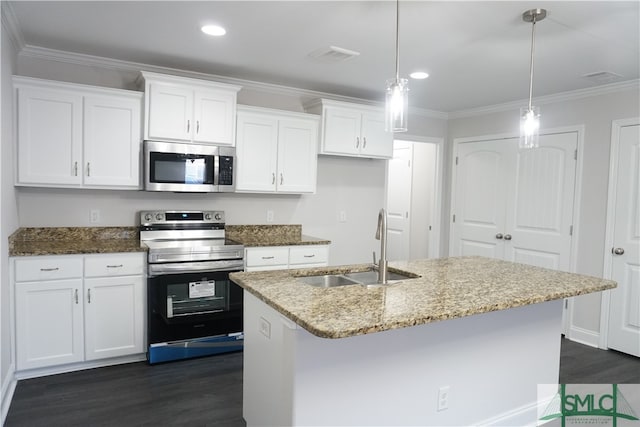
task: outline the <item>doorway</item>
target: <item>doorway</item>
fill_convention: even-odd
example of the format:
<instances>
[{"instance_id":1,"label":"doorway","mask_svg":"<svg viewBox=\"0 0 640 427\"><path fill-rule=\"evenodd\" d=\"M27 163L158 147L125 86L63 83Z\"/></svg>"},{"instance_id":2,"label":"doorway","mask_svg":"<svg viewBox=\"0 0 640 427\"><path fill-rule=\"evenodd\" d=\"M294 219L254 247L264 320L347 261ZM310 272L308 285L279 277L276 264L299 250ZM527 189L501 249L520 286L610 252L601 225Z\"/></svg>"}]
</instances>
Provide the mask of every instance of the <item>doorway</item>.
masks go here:
<instances>
[{"instance_id":1,"label":"doorway","mask_svg":"<svg viewBox=\"0 0 640 427\"><path fill-rule=\"evenodd\" d=\"M386 206L388 226L387 245L387 260L402 260L440 257L440 231L442 155L443 140L439 138L409 138L394 140L394 157L387 162Z\"/></svg>"}]
</instances>

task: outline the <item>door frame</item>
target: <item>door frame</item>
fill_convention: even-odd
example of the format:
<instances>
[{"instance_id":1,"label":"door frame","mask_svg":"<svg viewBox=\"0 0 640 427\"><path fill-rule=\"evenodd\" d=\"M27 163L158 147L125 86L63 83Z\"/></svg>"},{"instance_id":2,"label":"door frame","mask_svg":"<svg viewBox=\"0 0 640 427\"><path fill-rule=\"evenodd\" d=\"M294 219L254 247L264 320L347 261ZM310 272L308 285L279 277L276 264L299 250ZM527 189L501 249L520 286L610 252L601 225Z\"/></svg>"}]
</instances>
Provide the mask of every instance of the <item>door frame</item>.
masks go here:
<instances>
[{"instance_id":1,"label":"door frame","mask_svg":"<svg viewBox=\"0 0 640 427\"><path fill-rule=\"evenodd\" d=\"M609 254L608 248L614 246L614 214L616 199L618 166L619 144L620 133L622 128L626 126L640 125L640 117L612 120L609 171L608 179L609 181L608 188L605 237L603 255L603 278L611 280L613 271L613 259ZM608 349L608 333L610 308L611 290L604 290L601 295L600 331L598 343L598 347L602 349Z\"/></svg>"},{"instance_id":2,"label":"door frame","mask_svg":"<svg viewBox=\"0 0 640 427\"><path fill-rule=\"evenodd\" d=\"M435 227L430 234L429 249L432 258L438 258L442 256L441 244L442 228L443 228L442 219L443 203L442 205L443 183L443 175L444 157L443 153L444 147L444 138L438 137L429 137L406 134L394 134L393 140L403 141L415 143L424 143L435 144L436 150L436 161L435 159L436 168L434 172L434 188L435 192L433 200L432 213L433 223ZM385 173L385 198L384 202L386 207L388 194L388 166Z\"/></svg>"},{"instance_id":3,"label":"door frame","mask_svg":"<svg viewBox=\"0 0 640 427\"><path fill-rule=\"evenodd\" d=\"M573 230L570 258L570 272L575 273L577 269L577 255L580 237L580 216L584 154L584 144L585 124L546 128L540 130L540 135L547 135L563 133L577 133L577 149L572 220ZM519 133L505 132L505 133L481 135L477 136L454 138L450 169L450 208L448 213L449 235L448 255L450 256L453 245L453 229L454 225L453 216L455 211L456 167L455 163L459 144L464 143L489 141L494 140L519 138ZM593 335L588 331L573 327L574 298L565 298L562 323L563 323L562 332L566 337L572 337L576 340L582 342L586 341L583 335ZM598 343L592 343L593 339L587 341L595 347Z\"/></svg>"}]
</instances>

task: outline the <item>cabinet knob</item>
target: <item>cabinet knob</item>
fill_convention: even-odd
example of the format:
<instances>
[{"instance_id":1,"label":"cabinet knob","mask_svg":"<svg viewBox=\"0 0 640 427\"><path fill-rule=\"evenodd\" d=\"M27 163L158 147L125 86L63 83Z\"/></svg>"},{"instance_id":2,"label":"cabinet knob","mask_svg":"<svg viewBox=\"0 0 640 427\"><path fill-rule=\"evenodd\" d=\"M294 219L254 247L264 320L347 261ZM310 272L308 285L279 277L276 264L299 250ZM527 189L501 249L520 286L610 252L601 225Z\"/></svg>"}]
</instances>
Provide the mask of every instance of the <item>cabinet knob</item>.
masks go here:
<instances>
[{"instance_id":1,"label":"cabinet knob","mask_svg":"<svg viewBox=\"0 0 640 427\"><path fill-rule=\"evenodd\" d=\"M612 253L616 255L623 255L625 251L624 250L623 248L614 248L613 250L612 248Z\"/></svg>"},{"instance_id":2,"label":"cabinet knob","mask_svg":"<svg viewBox=\"0 0 640 427\"><path fill-rule=\"evenodd\" d=\"M503 239L503 237L504 237L502 233L499 233L495 235L495 238L498 239Z\"/></svg>"},{"instance_id":3,"label":"cabinet knob","mask_svg":"<svg viewBox=\"0 0 640 427\"><path fill-rule=\"evenodd\" d=\"M366 137L363 137L363 147L362 147L363 149L366 148L366 142L367 144Z\"/></svg>"},{"instance_id":4,"label":"cabinet knob","mask_svg":"<svg viewBox=\"0 0 640 427\"><path fill-rule=\"evenodd\" d=\"M356 148L359 148L360 140L360 138L358 137L356 137Z\"/></svg>"},{"instance_id":5,"label":"cabinet knob","mask_svg":"<svg viewBox=\"0 0 640 427\"><path fill-rule=\"evenodd\" d=\"M511 240L512 238L513 237L509 234L505 234L504 236L504 240Z\"/></svg>"}]
</instances>

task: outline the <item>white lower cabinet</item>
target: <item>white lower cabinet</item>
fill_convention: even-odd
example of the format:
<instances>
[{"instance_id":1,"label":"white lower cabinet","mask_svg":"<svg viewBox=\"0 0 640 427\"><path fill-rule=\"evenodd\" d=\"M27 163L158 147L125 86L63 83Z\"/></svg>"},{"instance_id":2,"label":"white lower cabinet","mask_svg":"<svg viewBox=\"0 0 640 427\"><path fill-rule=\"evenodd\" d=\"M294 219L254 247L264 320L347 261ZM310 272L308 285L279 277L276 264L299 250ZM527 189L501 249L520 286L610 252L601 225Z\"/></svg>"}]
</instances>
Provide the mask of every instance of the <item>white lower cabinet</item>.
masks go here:
<instances>
[{"instance_id":1,"label":"white lower cabinet","mask_svg":"<svg viewBox=\"0 0 640 427\"><path fill-rule=\"evenodd\" d=\"M16 347L17 371L144 353L144 255L139 253L74 256L51 256L16 258L14 266L16 305Z\"/></svg>"},{"instance_id":2,"label":"white lower cabinet","mask_svg":"<svg viewBox=\"0 0 640 427\"><path fill-rule=\"evenodd\" d=\"M328 261L329 245L297 245L295 246L285 246L257 247L245 248L245 272L301 268L321 267L328 265Z\"/></svg>"}]
</instances>

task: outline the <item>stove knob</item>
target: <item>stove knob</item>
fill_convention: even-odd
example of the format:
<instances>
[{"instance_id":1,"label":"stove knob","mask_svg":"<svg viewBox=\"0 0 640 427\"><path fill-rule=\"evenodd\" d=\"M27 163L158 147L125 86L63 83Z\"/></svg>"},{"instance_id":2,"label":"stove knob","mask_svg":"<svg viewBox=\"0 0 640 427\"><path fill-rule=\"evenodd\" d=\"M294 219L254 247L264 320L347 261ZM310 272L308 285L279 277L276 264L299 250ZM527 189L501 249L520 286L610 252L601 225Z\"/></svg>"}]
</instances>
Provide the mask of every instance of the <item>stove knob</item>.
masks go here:
<instances>
[{"instance_id":1,"label":"stove knob","mask_svg":"<svg viewBox=\"0 0 640 427\"><path fill-rule=\"evenodd\" d=\"M221 215L218 213L215 214L215 219L219 221L220 219L221 221Z\"/></svg>"},{"instance_id":2,"label":"stove knob","mask_svg":"<svg viewBox=\"0 0 640 427\"><path fill-rule=\"evenodd\" d=\"M206 213L205 216L205 220L210 220L212 219L212 215L210 213Z\"/></svg>"},{"instance_id":3,"label":"stove knob","mask_svg":"<svg viewBox=\"0 0 640 427\"><path fill-rule=\"evenodd\" d=\"M163 220L163 215L162 213L158 213L157 215L156 213L156 220L160 221Z\"/></svg>"},{"instance_id":4,"label":"stove knob","mask_svg":"<svg viewBox=\"0 0 640 427\"><path fill-rule=\"evenodd\" d=\"M144 217L146 221L148 221L152 220L153 216L151 213L149 213L145 214L145 217Z\"/></svg>"}]
</instances>

